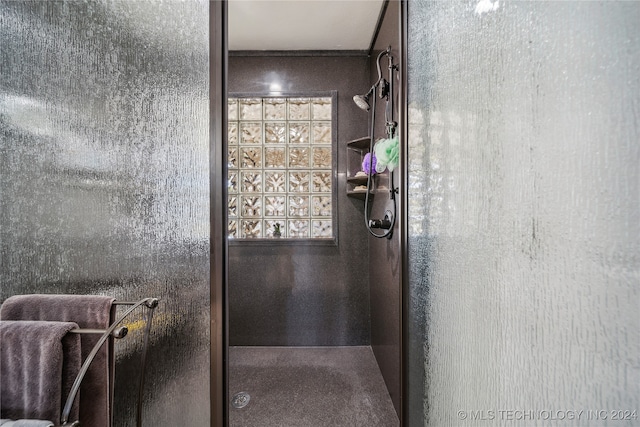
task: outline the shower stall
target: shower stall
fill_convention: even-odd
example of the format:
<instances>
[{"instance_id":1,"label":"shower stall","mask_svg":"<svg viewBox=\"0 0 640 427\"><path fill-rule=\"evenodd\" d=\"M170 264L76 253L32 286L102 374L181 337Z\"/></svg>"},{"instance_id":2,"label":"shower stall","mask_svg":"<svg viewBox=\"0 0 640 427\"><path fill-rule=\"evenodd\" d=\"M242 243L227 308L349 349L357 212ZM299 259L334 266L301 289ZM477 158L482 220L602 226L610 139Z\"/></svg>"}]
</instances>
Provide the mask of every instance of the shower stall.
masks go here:
<instances>
[{"instance_id":1,"label":"shower stall","mask_svg":"<svg viewBox=\"0 0 640 427\"><path fill-rule=\"evenodd\" d=\"M313 412L333 425L343 422L412 426L566 425L637 425L640 408L640 168L640 2L434 1L386 1L371 52L290 56L227 52L227 1L0 1L0 301L20 293L99 294L132 301L151 294L160 298L151 336L142 417L150 425L224 426L226 418L241 423L262 406L262 420L281 421L283 407L304 426L306 397L337 410ZM295 181L305 192L279 202L279 237L269 222L269 239L248 243L228 240L230 221L247 219L229 214L229 171L256 188L270 168L230 167L227 147L228 95L276 94L328 100L336 115L330 126L323 111L292 119L297 129L317 129L318 145L295 151L295 159L309 159L309 167L286 171L286 177L315 177ZM373 122L353 101L380 80L375 57L389 47L399 69L393 79L400 158L393 183L380 173L370 211L352 190L349 142L386 133L386 119ZM114 426L130 426L135 418L136 373L131 361L138 348L122 348L117 355ZM388 238L375 238L365 230L365 213L381 221L392 209L389 188L398 206ZM320 236L315 242L293 244L289 237L306 232ZM249 383L267 365L270 374L261 384ZM262 131L271 118L247 119ZM384 117L385 102L376 103L376 117ZM325 387L296 390L295 385L311 383ZM282 405L264 408L274 395ZM276 141L270 154L288 147ZM253 198L264 202L271 192Z\"/></svg>"}]
</instances>

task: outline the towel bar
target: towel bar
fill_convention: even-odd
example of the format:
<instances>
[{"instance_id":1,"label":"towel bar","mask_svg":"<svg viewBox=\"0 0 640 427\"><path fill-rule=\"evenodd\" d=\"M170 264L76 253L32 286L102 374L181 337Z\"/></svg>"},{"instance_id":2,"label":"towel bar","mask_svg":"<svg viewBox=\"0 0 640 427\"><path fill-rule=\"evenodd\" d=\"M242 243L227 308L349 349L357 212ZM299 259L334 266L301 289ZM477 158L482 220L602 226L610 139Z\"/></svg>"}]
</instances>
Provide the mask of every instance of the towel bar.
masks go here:
<instances>
[{"instance_id":1,"label":"towel bar","mask_svg":"<svg viewBox=\"0 0 640 427\"><path fill-rule=\"evenodd\" d=\"M124 328L127 332L129 330L125 327L118 328L118 325L131 313L137 308L141 306L149 308L143 340L143 347L141 357L141 371L138 394L136 426L142 427L142 400L147 351L152 320L154 311L158 304L158 298L146 298L136 302L120 301L114 301L113 304L118 305L129 305L131 306L106 329L83 363L79 372L73 384L70 392L63 409L61 420L62 427L75 427L80 424L76 421L69 421L69 415L82 381L88 369L100 348L111 335L118 329Z\"/></svg>"},{"instance_id":2,"label":"towel bar","mask_svg":"<svg viewBox=\"0 0 640 427\"><path fill-rule=\"evenodd\" d=\"M103 329L82 329L73 329L69 331L70 333L81 334L103 334L107 331ZM110 335L117 339L121 339L128 335L128 328L125 326L121 326L123 327L116 328Z\"/></svg>"}]
</instances>

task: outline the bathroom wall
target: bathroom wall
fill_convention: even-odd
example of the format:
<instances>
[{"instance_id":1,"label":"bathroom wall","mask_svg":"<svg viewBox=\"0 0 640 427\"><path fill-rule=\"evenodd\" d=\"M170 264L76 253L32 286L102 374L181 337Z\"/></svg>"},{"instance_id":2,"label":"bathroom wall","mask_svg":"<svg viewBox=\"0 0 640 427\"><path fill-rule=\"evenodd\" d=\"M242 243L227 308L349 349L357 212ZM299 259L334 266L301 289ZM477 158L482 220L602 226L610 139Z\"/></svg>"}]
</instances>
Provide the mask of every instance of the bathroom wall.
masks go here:
<instances>
[{"instance_id":1,"label":"bathroom wall","mask_svg":"<svg viewBox=\"0 0 640 427\"><path fill-rule=\"evenodd\" d=\"M409 267L410 327L409 389L412 399L406 426L563 425L637 425L640 407L640 257L640 103L640 2L450 2L408 1L408 79Z\"/></svg>"},{"instance_id":2,"label":"bathroom wall","mask_svg":"<svg viewBox=\"0 0 640 427\"><path fill-rule=\"evenodd\" d=\"M145 426L209 426L209 215L208 2L136 2L124 1L20 1L0 2L0 67L3 76L0 85L0 302L13 294L40 293L103 294L127 301L152 296L160 298L152 333L143 412ZM130 336L118 344L116 382L115 426L134 426L138 363L135 354L140 334L132 326Z\"/></svg>"},{"instance_id":3,"label":"bathroom wall","mask_svg":"<svg viewBox=\"0 0 640 427\"><path fill-rule=\"evenodd\" d=\"M364 55L348 55L315 53L311 55L284 56L266 53L231 53L229 58L228 89L230 93L269 93L269 85L274 82L281 84L283 93L293 93L336 90L338 94L337 140L338 144L337 206L338 245L307 245L300 243L281 243L268 245L252 242L230 242L228 283L229 345L370 345L368 242L363 216L363 201L346 197L346 142L367 135L367 115L352 102L353 95L366 92L369 86L368 58Z\"/></svg>"},{"instance_id":4,"label":"bathroom wall","mask_svg":"<svg viewBox=\"0 0 640 427\"><path fill-rule=\"evenodd\" d=\"M400 232L402 213L400 209L402 190L402 168L394 169L394 186L400 190L396 198L396 221L391 239L369 237L370 262L369 266L371 301L371 344L397 413L400 413L401 377L400 367L401 345L401 269ZM370 85L378 80L376 58L379 53L391 46L394 63L399 66L401 49L400 42L400 2L395 0L388 2L370 59ZM382 219L387 210L393 211L393 202L390 198L388 192L376 193L371 208L371 218ZM374 139L386 138L385 127L385 103L378 98L376 108L376 122ZM394 74L394 121L399 122L400 68ZM380 63L383 77L389 81L388 58L384 56ZM379 184L389 187L388 172L384 178L380 178ZM378 234L384 234L379 230L373 230Z\"/></svg>"}]
</instances>

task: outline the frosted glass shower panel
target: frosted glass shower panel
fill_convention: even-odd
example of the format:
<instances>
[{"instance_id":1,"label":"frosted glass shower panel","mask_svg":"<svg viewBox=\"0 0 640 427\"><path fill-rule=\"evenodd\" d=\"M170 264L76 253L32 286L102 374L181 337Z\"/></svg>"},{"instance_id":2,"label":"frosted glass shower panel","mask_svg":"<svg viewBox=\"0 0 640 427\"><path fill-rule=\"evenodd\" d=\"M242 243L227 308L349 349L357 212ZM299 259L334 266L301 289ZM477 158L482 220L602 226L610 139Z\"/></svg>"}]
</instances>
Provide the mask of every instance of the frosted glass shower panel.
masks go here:
<instances>
[{"instance_id":1,"label":"frosted glass shower panel","mask_svg":"<svg viewBox=\"0 0 640 427\"><path fill-rule=\"evenodd\" d=\"M0 1L0 223L0 302L14 294L41 293L104 294L124 301L157 296L161 302L154 318L147 370L143 416L144 424L162 427L176 425L203 426L210 424L209 401L209 252L209 60L208 1L171 2L126 0L104 1L15 1ZM117 346L114 426L135 426L138 367L135 344L140 334L133 324L128 337Z\"/></svg>"},{"instance_id":2,"label":"frosted glass shower panel","mask_svg":"<svg viewBox=\"0 0 640 427\"><path fill-rule=\"evenodd\" d=\"M332 97L268 97L228 98L229 118L228 137L229 193L242 203L239 210L236 205L229 205L229 238L238 239L273 238L299 238L330 239L334 238L333 217L333 203L335 191L333 184L334 149L332 125L333 104Z\"/></svg>"},{"instance_id":3,"label":"frosted glass shower panel","mask_svg":"<svg viewBox=\"0 0 640 427\"><path fill-rule=\"evenodd\" d=\"M640 2L408 1L408 128L409 338L409 421L410 426L563 425L637 425L640 421L640 257L640 110L637 103L640 90Z\"/></svg>"}]
</instances>

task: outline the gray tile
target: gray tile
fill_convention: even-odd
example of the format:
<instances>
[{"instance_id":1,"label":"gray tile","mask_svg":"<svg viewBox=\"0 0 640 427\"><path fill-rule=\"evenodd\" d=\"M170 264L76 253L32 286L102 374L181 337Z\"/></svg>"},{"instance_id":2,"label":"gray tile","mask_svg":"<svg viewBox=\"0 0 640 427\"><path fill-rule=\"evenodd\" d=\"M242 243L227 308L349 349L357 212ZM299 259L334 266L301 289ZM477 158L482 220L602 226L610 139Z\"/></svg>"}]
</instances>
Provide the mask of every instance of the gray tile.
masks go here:
<instances>
[{"instance_id":1,"label":"gray tile","mask_svg":"<svg viewBox=\"0 0 640 427\"><path fill-rule=\"evenodd\" d=\"M230 406L230 427L267 427L372 426L393 427L399 424L397 416L371 349L367 346L349 347L229 347L229 396L241 391L249 393L250 401L246 407L237 409Z\"/></svg>"}]
</instances>

